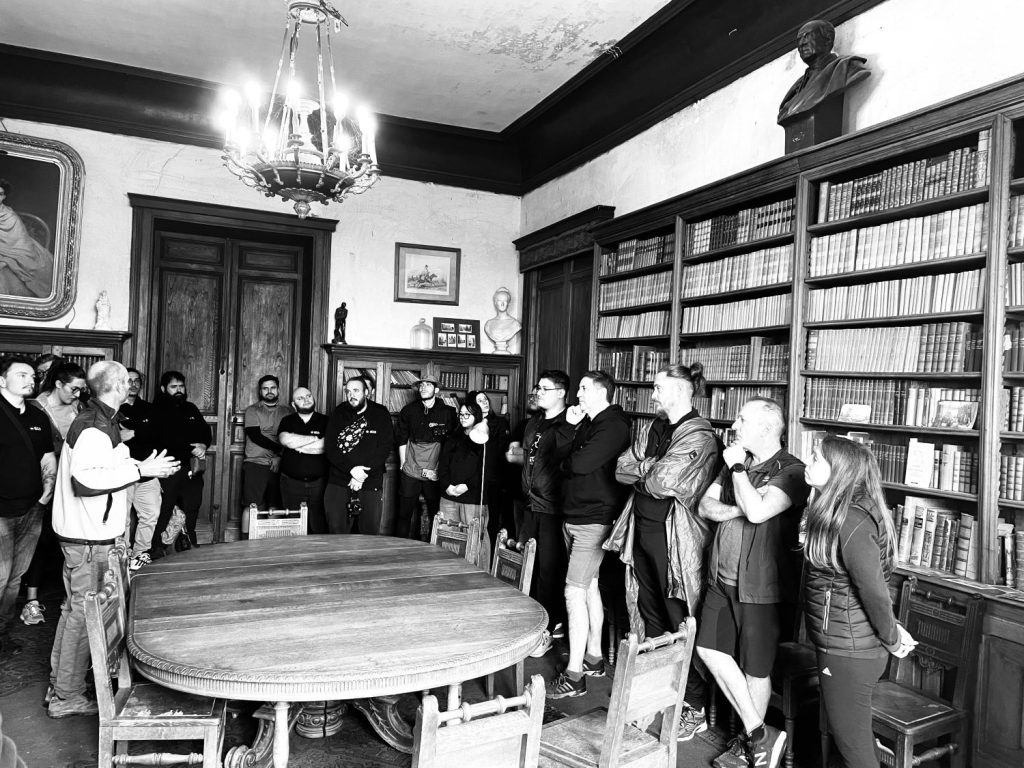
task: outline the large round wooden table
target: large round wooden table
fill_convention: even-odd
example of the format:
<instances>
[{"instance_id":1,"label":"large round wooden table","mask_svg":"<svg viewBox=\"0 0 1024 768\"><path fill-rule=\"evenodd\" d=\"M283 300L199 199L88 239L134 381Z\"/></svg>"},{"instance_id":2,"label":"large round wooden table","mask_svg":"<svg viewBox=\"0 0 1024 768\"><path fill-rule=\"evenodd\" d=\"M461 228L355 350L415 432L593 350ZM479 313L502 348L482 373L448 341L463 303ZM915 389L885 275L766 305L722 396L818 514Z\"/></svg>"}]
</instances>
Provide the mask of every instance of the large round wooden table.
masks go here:
<instances>
[{"instance_id":1,"label":"large round wooden table","mask_svg":"<svg viewBox=\"0 0 1024 768\"><path fill-rule=\"evenodd\" d=\"M456 684L509 667L535 648L547 623L546 613L537 602L458 557L430 544L382 536L327 535L247 541L207 546L160 560L137 572L131 582L128 648L141 675L176 690L215 697L274 703L272 752L276 768L287 765L291 704L298 702L351 699L387 741L408 743L408 723L397 714L398 695Z\"/></svg>"}]
</instances>

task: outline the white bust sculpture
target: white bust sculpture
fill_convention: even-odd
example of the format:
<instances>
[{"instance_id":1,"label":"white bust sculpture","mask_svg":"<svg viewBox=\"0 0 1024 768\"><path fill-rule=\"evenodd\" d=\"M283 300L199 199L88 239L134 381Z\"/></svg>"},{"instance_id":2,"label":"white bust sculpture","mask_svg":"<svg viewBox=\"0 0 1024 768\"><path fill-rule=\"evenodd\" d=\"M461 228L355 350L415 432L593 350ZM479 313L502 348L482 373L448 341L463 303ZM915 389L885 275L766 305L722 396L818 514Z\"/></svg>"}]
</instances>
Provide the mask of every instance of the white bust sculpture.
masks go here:
<instances>
[{"instance_id":1,"label":"white bust sculpture","mask_svg":"<svg viewBox=\"0 0 1024 768\"><path fill-rule=\"evenodd\" d=\"M96 314L96 321L94 326L94 330L110 330L110 313L111 309L107 291L102 289L95 304Z\"/></svg>"},{"instance_id":2,"label":"white bust sculpture","mask_svg":"<svg viewBox=\"0 0 1024 768\"><path fill-rule=\"evenodd\" d=\"M502 286L494 293L493 302L497 313L495 317L487 321L484 326L485 333L494 345L494 354L517 354L519 350L519 342L518 335L521 330L521 323L509 314L508 309L512 299L510 290Z\"/></svg>"}]
</instances>

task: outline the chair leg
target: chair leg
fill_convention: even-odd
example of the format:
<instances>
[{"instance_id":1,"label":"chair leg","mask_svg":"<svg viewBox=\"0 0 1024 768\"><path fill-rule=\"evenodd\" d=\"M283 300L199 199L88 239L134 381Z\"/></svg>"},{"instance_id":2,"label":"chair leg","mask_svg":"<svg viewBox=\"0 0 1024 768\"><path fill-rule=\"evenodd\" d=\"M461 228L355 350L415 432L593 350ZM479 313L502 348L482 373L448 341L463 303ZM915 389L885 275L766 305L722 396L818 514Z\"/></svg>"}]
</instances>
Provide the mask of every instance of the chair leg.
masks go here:
<instances>
[{"instance_id":1,"label":"chair leg","mask_svg":"<svg viewBox=\"0 0 1024 768\"><path fill-rule=\"evenodd\" d=\"M912 738L904 736L896 739L895 764L896 768L913 768L914 748L914 742Z\"/></svg>"},{"instance_id":2,"label":"chair leg","mask_svg":"<svg viewBox=\"0 0 1024 768\"><path fill-rule=\"evenodd\" d=\"M966 768L967 762L966 748L968 737L968 725L965 720L956 732L950 736L955 741L957 748L950 756L950 768Z\"/></svg>"},{"instance_id":3,"label":"chair leg","mask_svg":"<svg viewBox=\"0 0 1024 768\"><path fill-rule=\"evenodd\" d=\"M791 717L785 717L785 729L787 736L784 758L784 762L785 768L794 768L794 755L793 748L795 733L795 720Z\"/></svg>"},{"instance_id":4,"label":"chair leg","mask_svg":"<svg viewBox=\"0 0 1024 768\"><path fill-rule=\"evenodd\" d=\"M496 673L491 673L485 677L484 684L486 699L493 699L495 695L495 681Z\"/></svg>"},{"instance_id":5,"label":"chair leg","mask_svg":"<svg viewBox=\"0 0 1024 768\"><path fill-rule=\"evenodd\" d=\"M514 671L515 689L512 695L517 696L521 695L525 689L525 682L524 661L520 660L515 664Z\"/></svg>"},{"instance_id":6,"label":"chair leg","mask_svg":"<svg viewBox=\"0 0 1024 768\"><path fill-rule=\"evenodd\" d=\"M203 741L203 768L220 768L221 764L220 750L221 744L220 734L217 728L206 728Z\"/></svg>"},{"instance_id":7,"label":"chair leg","mask_svg":"<svg viewBox=\"0 0 1024 768\"><path fill-rule=\"evenodd\" d=\"M112 768L113 764L113 751L114 745L112 729L100 727L98 737L98 757L97 762L98 768Z\"/></svg>"},{"instance_id":8,"label":"chair leg","mask_svg":"<svg viewBox=\"0 0 1024 768\"><path fill-rule=\"evenodd\" d=\"M707 697L707 721L710 727L715 727L717 724L717 686L713 678L709 675L708 677L706 697Z\"/></svg>"}]
</instances>

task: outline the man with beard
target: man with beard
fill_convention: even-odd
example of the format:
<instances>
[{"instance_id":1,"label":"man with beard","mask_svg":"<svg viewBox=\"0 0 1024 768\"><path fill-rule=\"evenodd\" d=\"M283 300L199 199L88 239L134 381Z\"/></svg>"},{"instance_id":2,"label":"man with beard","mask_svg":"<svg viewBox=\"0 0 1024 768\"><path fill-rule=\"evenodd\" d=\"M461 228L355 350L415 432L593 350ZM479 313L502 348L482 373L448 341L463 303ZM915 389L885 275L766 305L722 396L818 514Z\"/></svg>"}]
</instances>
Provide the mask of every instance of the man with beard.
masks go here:
<instances>
[{"instance_id":1,"label":"man with beard","mask_svg":"<svg viewBox=\"0 0 1024 768\"><path fill-rule=\"evenodd\" d=\"M426 500L428 515L432 518L437 514L440 504L440 489L437 470L441 446L447 436L458 428L455 410L437 398L438 381L428 375L417 383L419 399L405 406L399 413L396 435L401 468L399 487L399 510L394 535L401 538L420 538L418 507L418 499L421 493Z\"/></svg>"},{"instance_id":2,"label":"man with beard","mask_svg":"<svg viewBox=\"0 0 1024 768\"><path fill-rule=\"evenodd\" d=\"M120 407L118 420L121 438L128 447L131 457L140 462L146 459L157 446L155 428L155 417L152 404L141 398L142 374L135 368L128 367L128 392L126 401ZM129 561L129 568L134 571L151 562L150 550L154 531L161 510L161 486L157 477L141 478L137 483L126 488L129 512L134 507L137 523L132 550L134 554Z\"/></svg>"},{"instance_id":3,"label":"man with beard","mask_svg":"<svg viewBox=\"0 0 1024 768\"><path fill-rule=\"evenodd\" d=\"M309 533L320 534L328 532L324 515L324 494L327 470L324 439L328 418L315 410L315 398L308 388L300 386L292 392L292 402L295 412L284 417L280 423L278 436L282 449L280 479L280 488L282 500L287 509L296 510L303 501L307 506L307 529Z\"/></svg>"},{"instance_id":4,"label":"man with beard","mask_svg":"<svg viewBox=\"0 0 1024 768\"><path fill-rule=\"evenodd\" d=\"M349 533L356 516L360 534L382 534L382 487L385 462L393 446L393 431L391 417L386 408L368 399L366 383L360 376L347 379L344 387L345 399L334 411L327 423L325 443L329 469L329 475L324 497L328 533ZM350 511L359 511L358 516L351 515ZM350 501L358 501L354 506Z\"/></svg>"},{"instance_id":5,"label":"man with beard","mask_svg":"<svg viewBox=\"0 0 1024 768\"><path fill-rule=\"evenodd\" d=\"M245 409L244 416L245 444L244 449L242 502L244 510L254 503L260 510L280 506L280 488L279 471L282 446L277 440L281 420L292 413L291 407L279 402L279 380L274 375L263 375L258 382L259 401ZM242 521L247 522L244 511Z\"/></svg>"},{"instance_id":6,"label":"man with beard","mask_svg":"<svg viewBox=\"0 0 1024 768\"><path fill-rule=\"evenodd\" d=\"M197 407L188 401L184 374L172 370L161 374L160 391L156 396L153 405L155 417L157 443L181 464L178 470L168 477L161 478L162 499L159 518L154 534L154 544L151 551L151 557L162 557L164 553L160 538L167 526L175 506L181 507L186 516L186 529L179 538L181 548L188 549L198 545L195 528L201 503L204 480L201 472L193 472L190 465L192 458L203 459L212 440L211 430Z\"/></svg>"}]
</instances>

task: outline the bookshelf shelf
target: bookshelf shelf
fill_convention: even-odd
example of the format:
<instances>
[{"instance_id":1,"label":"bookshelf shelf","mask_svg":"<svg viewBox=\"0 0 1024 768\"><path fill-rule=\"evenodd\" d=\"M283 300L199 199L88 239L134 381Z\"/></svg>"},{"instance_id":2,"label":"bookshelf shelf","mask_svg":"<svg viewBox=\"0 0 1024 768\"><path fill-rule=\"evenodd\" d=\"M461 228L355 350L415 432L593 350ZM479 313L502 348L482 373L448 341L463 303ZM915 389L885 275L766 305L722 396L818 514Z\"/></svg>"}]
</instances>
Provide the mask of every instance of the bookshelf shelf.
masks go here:
<instances>
[{"instance_id":1,"label":"bookshelf shelf","mask_svg":"<svg viewBox=\"0 0 1024 768\"><path fill-rule=\"evenodd\" d=\"M1015 509L1020 509L1024 510L1024 501L1018 501L999 498L998 503L1000 506Z\"/></svg>"},{"instance_id":2,"label":"bookshelf shelf","mask_svg":"<svg viewBox=\"0 0 1024 768\"><path fill-rule=\"evenodd\" d=\"M813 288L850 284L897 279L902 277L953 272L984 266L987 258L987 253L977 253L963 256L914 262L873 269L834 273L806 278L805 282Z\"/></svg>"},{"instance_id":3,"label":"bookshelf shelf","mask_svg":"<svg viewBox=\"0 0 1024 768\"><path fill-rule=\"evenodd\" d=\"M988 186L933 198L920 202L859 215L833 221L809 225L807 229L808 234L814 236L824 235L845 230L880 224L904 218L929 214L986 201L989 195Z\"/></svg>"},{"instance_id":4,"label":"bookshelf shelf","mask_svg":"<svg viewBox=\"0 0 1024 768\"><path fill-rule=\"evenodd\" d=\"M665 343L668 343L670 336L666 334L664 335L659 335L632 337L600 338L596 339L596 343L604 345L623 344Z\"/></svg>"},{"instance_id":5,"label":"bookshelf shelf","mask_svg":"<svg viewBox=\"0 0 1024 768\"><path fill-rule=\"evenodd\" d=\"M716 330L701 332L686 332L680 333L680 338L691 338L695 339L704 338L711 338L725 336L747 336L752 335L776 333L790 330L790 324L763 326L754 328L736 329Z\"/></svg>"},{"instance_id":6,"label":"bookshelf shelf","mask_svg":"<svg viewBox=\"0 0 1024 768\"><path fill-rule=\"evenodd\" d=\"M634 417L639 417L654 418L656 414L652 412L628 411L623 411L627 416Z\"/></svg>"},{"instance_id":7,"label":"bookshelf shelf","mask_svg":"<svg viewBox=\"0 0 1024 768\"><path fill-rule=\"evenodd\" d=\"M933 497L976 502L978 497L977 494L935 489L890 482L882 482L881 484L885 489L922 496L933 496Z\"/></svg>"},{"instance_id":8,"label":"bookshelf shelf","mask_svg":"<svg viewBox=\"0 0 1024 768\"><path fill-rule=\"evenodd\" d=\"M671 271L674 266L673 262L669 261L648 266L609 274L605 274L599 275L598 280L603 283L608 282L613 282L629 278L662 272Z\"/></svg>"},{"instance_id":9,"label":"bookshelf shelf","mask_svg":"<svg viewBox=\"0 0 1024 768\"><path fill-rule=\"evenodd\" d=\"M847 378L859 379L863 378L880 379L914 379L940 381L950 380L965 381L980 381L982 373L976 372L932 373L902 372L862 372L802 370L800 375L808 377Z\"/></svg>"},{"instance_id":10,"label":"bookshelf shelf","mask_svg":"<svg viewBox=\"0 0 1024 768\"><path fill-rule=\"evenodd\" d=\"M721 426L731 426L735 421L735 419L723 418L709 418L707 419L712 425Z\"/></svg>"},{"instance_id":11,"label":"bookshelf shelf","mask_svg":"<svg viewBox=\"0 0 1024 768\"><path fill-rule=\"evenodd\" d=\"M770 237L731 245L715 249L694 255L685 255L682 260L683 265L699 263L742 254L748 252L789 243L794 241L794 234L790 232Z\"/></svg>"},{"instance_id":12,"label":"bookshelf shelf","mask_svg":"<svg viewBox=\"0 0 1024 768\"><path fill-rule=\"evenodd\" d=\"M1015 306L1006 306L1005 311L1006 315L1012 316L1016 318L1024 317L1024 306L1019 305Z\"/></svg>"},{"instance_id":13,"label":"bookshelf shelf","mask_svg":"<svg viewBox=\"0 0 1024 768\"><path fill-rule=\"evenodd\" d=\"M984 312L980 310L971 311L888 316L868 318L827 321L804 321L804 328L833 328L879 326L912 325L938 322L961 321L973 321L982 319Z\"/></svg>"},{"instance_id":14,"label":"bookshelf shelf","mask_svg":"<svg viewBox=\"0 0 1024 768\"><path fill-rule=\"evenodd\" d=\"M616 381L616 386L648 387L653 387L653 383L650 381L639 381L623 380Z\"/></svg>"},{"instance_id":15,"label":"bookshelf shelf","mask_svg":"<svg viewBox=\"0 0 1024 768\"><path fill-rule=\"evenodd\" d=\"M1006 252L1008 261L1013 262L1021 261L1024 257L1024 246L1018 246L1014 247L1008 248Z\"/></svg>"},{"instance_id":16,"label":"bookshelf shelf","mask_svg":"<svg viewBox=\"0 0 1024 768\"><path fill-rule=\"evenodd\" d=\"M952 437L977 438L979 433L977 429L965 430L899 425L888 425L869 423L859 423L812 419L800 417L799 422L808 426L829 427L837 430L852 431L869 431L904 433L919 435L946 436Z\"/></svg>"},{"instance_id":17,"label":"bookshelf shelf","mask_svg":"<svg viewBox=\"0 0 1024 768\"><path fill-rule=\"evenodd\" d=\"M789 381L783 380L738 379L734 380L725 379L715 380L709 380L705 381L707 386L718 387L741 386L787 386Z\"/></svg>"},{"instance_id":18,"label":"bookshelf shelf","mask_svg":"<svg viewBox=\"0 0 1024 768\"><path fill-rule=\"evenodd\" d=\"M1024 177L1016 178L1011 180L1009 184L1010 190L1012 192L1024 192Z\"/></svg>"},{"instance_id":19,"label":"bookshelf shelf","mask_svg":"<svg viewBox=\"0 0 1024 768\"><path fill-rule=\"evenodd\" d=\"M634 314L642 311L671 308L673 302L670 300L651 302L613 309L599 309L599 315L617 315Z\"/></svg>"},{"instance_id":20,"label":"bookshelf shelf","mask_svg":"<svg viewBox=\"0 0 1024 768\"><path fill-rule=\"evenodd\" d=\"M682 306L716 303L727 301L737 298L749 298L787 292L792 287L791 280L786 282L756 287L696 296L684 296L679 300Z\"/></svg>"},{"instance_id":21,"label":"bookshelf shelf","mask_svg":"<svg viewBox=\"0 0 1024 768\"><path fill-rule=\"evenodd\" d=\"M1024 433L1020 432L1004 431L1000 431L1000 440L1017 441L1024 441Z\"/></svg>"}]
</instances>

